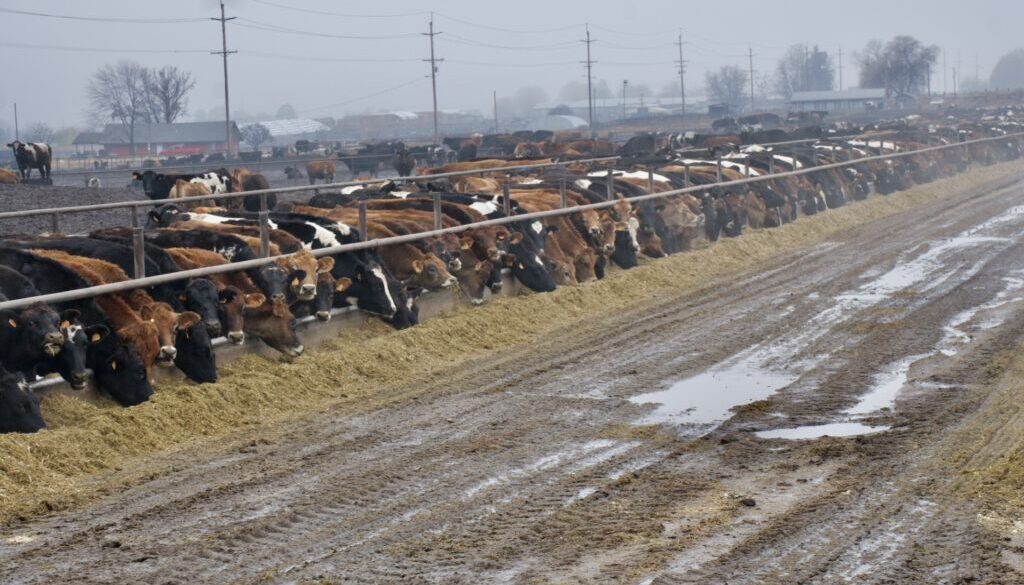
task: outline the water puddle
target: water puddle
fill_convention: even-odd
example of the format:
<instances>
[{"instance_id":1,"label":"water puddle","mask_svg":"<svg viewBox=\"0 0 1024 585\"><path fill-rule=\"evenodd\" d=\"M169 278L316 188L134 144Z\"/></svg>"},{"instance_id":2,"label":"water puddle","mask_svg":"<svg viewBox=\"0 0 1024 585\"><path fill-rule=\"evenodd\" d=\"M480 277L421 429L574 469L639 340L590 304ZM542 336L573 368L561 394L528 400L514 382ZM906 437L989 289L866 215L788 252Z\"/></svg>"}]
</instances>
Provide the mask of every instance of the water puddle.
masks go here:
<instances>
[{"instance_id":1,"label":"water puddle","mask_svg":"<svg viewBox=\"0 0 1024 585\"><path fill-rule=\"evenodd\" d=\"M841 422L827 424L803 426L792 428L767 430L755 433L757 437L764 439L778 439L795 440L816 439L824 437L846 437L872 434L889 430L889 426L870 426L857 422Z\"/></svg>"},{"instance_id":2,"label":"water puddle","mask_svg":"<svg viewBox=\"0 0 1024 585\"><path fill-rule=\"evenodd\" d=\"M752 355L721 363L700 374L677 382L667 389L631 397L630 401L636 404L658 404L657 409L642 420L642 424L669 423L673 424L708 425L724 421L730 417L735 407L766 398L778 390L792 383L798 376L793 374L765 368Z\"/></svg>"},{"instance_id":3,"label":"water puddle","mask_svg":"<svg viewBox=\"0 0 1024 585\"><path fill-rule=\"evenodd\" d=\"M921 354L907 357L893 364L888 370L876 376L874 386L864 395L856 405L845 411L845 414L853 416L861 416L877 412L883 409L892 409L895 404L896 396L907 382L910 369L913 363L930 356Z\"/></svg>"}]
</instances>

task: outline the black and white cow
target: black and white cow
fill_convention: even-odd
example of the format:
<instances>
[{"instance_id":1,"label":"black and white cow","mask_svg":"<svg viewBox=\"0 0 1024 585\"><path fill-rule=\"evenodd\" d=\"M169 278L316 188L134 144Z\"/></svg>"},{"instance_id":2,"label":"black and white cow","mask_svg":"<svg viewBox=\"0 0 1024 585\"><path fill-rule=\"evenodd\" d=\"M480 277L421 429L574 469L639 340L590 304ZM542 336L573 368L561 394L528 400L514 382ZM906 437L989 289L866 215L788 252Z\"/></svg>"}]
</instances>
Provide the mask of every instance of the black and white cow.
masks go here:
<instances>
[{"instance_id":1,"label":"black and white cow","mask_svg":"<svg viewBox=\"0 0 1024 585\"><path fill-rule=\"evenodd\" d=\"M23 180L30 178L32 169L38 169L42 179L49 179L52 160L52 147L45 143L25 143L17 140L6 145L12 149Z\"/></svg>"}]
</instances>

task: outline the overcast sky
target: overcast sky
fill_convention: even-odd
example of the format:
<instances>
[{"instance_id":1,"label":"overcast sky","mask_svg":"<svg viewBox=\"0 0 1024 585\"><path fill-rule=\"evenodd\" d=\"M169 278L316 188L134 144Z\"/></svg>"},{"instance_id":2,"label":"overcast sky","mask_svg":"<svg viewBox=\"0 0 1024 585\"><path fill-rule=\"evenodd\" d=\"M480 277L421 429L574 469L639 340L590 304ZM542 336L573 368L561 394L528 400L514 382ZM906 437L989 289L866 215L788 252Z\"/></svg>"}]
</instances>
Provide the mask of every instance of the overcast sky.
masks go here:
<instances>
[{"instance_id":1,"label":"overcast sky","mask_svg":"<svg viewBox=\"0 0 1024 585\"><path fill-rule=\"evenodd\" d=\"M703 86L704 71L722 64L747 65L747 45L753 46L755 70L770 72L788 45L800 42L820 45L831 53L843 46L846 86L856 85L855 53L871 38L887 39L904 33L945 48L952 68L959 50L965 77L973 77L976 53L984 79L1001 55L1023 44L1019 32L1024 19L1024 2L1017 0L928 1L860 0L839 11L838 4L804 0L773 3L738 0L726 3L667 0L565 2L526 0L512 2L395 0L384 2L346 2L327 0L228 0L227 13L239 18L228 25L228 48L239 52L230 57L231 110L274 113L281 104L291 103L302 117L341 116L349 111L428 110L431 106L428 55L427 23L434 9L437 56L444 58L437 81L440 108L478 110L490 115L492 89L507 97L523 86L541 86L555 101L564 83L583 79L584 23L590 22L593 39L594 76L619 89L623 79L659 90L677 79L675 41L681 26L689 65L686 82L695 90ZM41 120L55 127L87 123L86 81L99 65L127 58L152 66L173 64L193 72L198 82L190 100L190 112L206 112L223 104L221 59L207 52L220 49L220 23L204 20L176 23L131 23L58 19L0 12L0 126L13 126L12 103L17 101L22 127ZM0 0L0 8L73 16L124 19L205 19L219 14L216 0L141 1L137 0Z\"/></svg>"}]
</instances>

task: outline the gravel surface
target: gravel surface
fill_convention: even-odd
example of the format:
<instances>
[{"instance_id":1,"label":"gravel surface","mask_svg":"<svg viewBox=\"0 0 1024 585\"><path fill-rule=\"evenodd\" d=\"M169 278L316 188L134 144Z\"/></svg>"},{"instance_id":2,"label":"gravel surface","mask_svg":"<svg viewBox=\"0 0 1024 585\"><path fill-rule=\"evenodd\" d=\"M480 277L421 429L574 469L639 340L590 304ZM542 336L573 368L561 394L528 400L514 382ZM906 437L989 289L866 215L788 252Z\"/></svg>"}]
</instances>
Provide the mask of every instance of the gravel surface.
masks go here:
<instances>
[{"instance_id":1,"label":"gravel surface","mask_svg":"<svg viewBox=\"0 0 1024 585\"><path fill-rule=\"evenodd\" d=\"M0 212L120 202L147 199L143 193L122 189L27 185L0 185ZM83 233L100 228L131 225L129 209L65 214L59 218L61 232L70 234ZM0 220L0 235L22 233L37 234L52 231L52 220L50 216L32 216L34 217Z\"/></svg>"},{"instance_id":2,"label":"gravel surface","mask_svg":"<svg viewBox=\"0 0 1024 585\"><path fill-rule=\"evenodd\" d=\"M1022 579L1004 553L1018 544L982 523L978 499L959 497L950 479L970 472L976 454L991 460L1024 440L1019 418L992 426L1021 394L993 384L995 357L1024 336L1024 248L1020 177L967 186L913 208L839 231L760 263L755 269L653 296L624 310L581 313L572 325L538 340L517 331L515 302L539 304L557 296L537 295L484 309L508 316L488 330L469 311L401 333L355 369L339 369L348 345L313 354L293 365L263 363L239 384L292 383L295 393L346 388L335 403L315 414L252 427L233 440L197 445L115 470L131 479L84 508L11 525L0 545L0 581L7 583L340 583L344 582L535 583L1019 583ZM449 355L432 371L379 395L359 394L378 369L402 372L432 358L415 344L418 334L460 340L477 348L519 339L501 350L459 360ZM855 420L875 432L850 438L760 439L754 433ZM785 229L693 254L713 263L719 253L793 233ZM587 312L585 299L609 284L563 290ZM824 216L802 220L815 227L837 220ZM888 396L892 377L903 390ZM964 436L976 440L964 454Z\"/></svg>"}]
</instances>

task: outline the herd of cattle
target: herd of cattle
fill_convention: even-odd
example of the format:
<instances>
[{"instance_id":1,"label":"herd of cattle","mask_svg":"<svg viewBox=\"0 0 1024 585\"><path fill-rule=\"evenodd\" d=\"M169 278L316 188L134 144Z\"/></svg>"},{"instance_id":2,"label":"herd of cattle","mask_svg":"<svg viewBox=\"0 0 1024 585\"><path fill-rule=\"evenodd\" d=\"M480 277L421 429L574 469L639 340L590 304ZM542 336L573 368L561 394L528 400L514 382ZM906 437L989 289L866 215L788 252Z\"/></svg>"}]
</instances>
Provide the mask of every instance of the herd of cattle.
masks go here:
<instances>
[{"instance_id":1,"label":"herd of cattle","mask_svg":"<svg viewBox=\"0 0 1024 585\"><path fill-rule=\"evenodd\" d=\"M867 197L872 192L883 195L965 171L972 163L988 164L1020 158L1024 152L1017 123L1004 115L981 122L945 128L908 129L875 137L851 137L782 147L747 145L712 153L664 149L673 138L655 135L637 137L642 151L611 163L578 163L510 174L503 168L521 164L520 160L488 159L451 163L429 172L481 171L440 180L378 181L367 186L320 190L305 202L269 200L269 253L280 258L262 267L167 283L124 293L1 312L0 322L0 432L32 432L44 426L37 399L24 380L57 373L75 389L85 387L90 369L98 388L123 406L139 404L151 397L154 368L176 367L199 384L218 379L211 339L220 336L237 345L256 339L293 358L304 353L296 328L298 317L330 320L333 308L352 307L377 316L398 329L418 323L417 299L422 292L455 287L474 304L485 302L485 290L498 291L504 269L524 287L539 292L603 278L612 265L624 270L637 266L639 256L656 258L688 250L700 234L709 241L741 235L744 229L775 227ZM136 174L148 196L159 202L149 214L144 238L146 276L224 265L260 257L260 196L223 197L228 193L268 188L266 178L240 169L230 173L223 169L197 175L165 175L150 170ZM134 269L131 228L109 228L82 235L0 235L0 300L22 298L127 280ZM489 226L379 248L315 257L311 251L372 238L383 238L433 230L435 195L439 196L444 228L514 215L613 201L610 207ZM863 159L872 155L995 136L1007 138L880 161L876 160L736 186L717 182ZM706 185L704 190L636 202L635 195ZM366 204L366 234L359 234L359 202ZM174 203L173 198L198 195L207 200Z\"/></svg>"}]
</instances>

